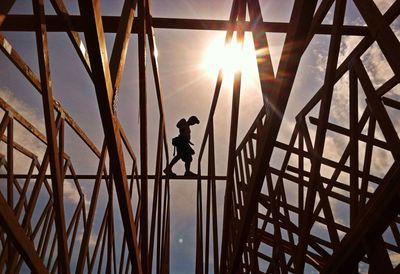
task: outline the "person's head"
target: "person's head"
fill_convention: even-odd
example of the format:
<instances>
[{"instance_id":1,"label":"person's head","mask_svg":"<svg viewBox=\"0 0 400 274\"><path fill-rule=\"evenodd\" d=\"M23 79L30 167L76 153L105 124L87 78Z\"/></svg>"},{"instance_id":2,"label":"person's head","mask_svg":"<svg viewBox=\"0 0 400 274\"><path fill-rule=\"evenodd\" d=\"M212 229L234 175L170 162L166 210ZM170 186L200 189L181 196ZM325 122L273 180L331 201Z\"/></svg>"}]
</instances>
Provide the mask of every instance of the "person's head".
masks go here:
<instances>
[{"instance_id":1,"label":"person's head","mask_svg":"<svg viewBox=\"0 0 400 274\"><path fill-rule=\"evenodd\" d=\"M191 116L188 120L189 121L187 121L189 125L199 124L200 123L199 119L195 116Z\"/></svg>"}]
</instances>

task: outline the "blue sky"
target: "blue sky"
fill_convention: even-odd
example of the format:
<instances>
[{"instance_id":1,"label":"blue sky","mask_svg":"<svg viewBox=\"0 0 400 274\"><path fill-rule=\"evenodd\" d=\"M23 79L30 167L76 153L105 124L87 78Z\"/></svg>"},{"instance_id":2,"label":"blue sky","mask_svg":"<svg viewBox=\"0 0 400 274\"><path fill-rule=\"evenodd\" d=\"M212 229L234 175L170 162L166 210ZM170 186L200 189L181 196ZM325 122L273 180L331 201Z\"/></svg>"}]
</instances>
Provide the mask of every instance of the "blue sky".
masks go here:
<instances>
[{"instance_id":1,"label":"blue sky","mask_svg":"<svg viewBox=\"0 0 400 274\"><path fill-rule=\"evenodd\" d=\"M159 54L160 76L166 114L167 134L169 140L177 134L176 122L181 118L197 115L202 123L192 129L192 138L198 150L202 140L217 75L209 72L202 65L211 43L223 43L225 33L218 31L197 31L156 29L155 34ZM102 147L103 133L94 88L70 41L65 33L48 33L53 94L62 104L100 149ZM195 181L180 181L171 183L171 273L190 273L194 272L195 238ZM279 137L281 141L286 141L294 125L294 117L302 107L322 84L329 40L326 36L317 35L311 43L304 56L297 76ZM24 114L31 117L30 121L40 129L44 129L43 124L42 103L39 95L4 55L0 55L0 96ZM119 102L117 109L119 118L137 155L139 150L137 36L132 34L125 69L121 84ZM167 1L155 0L152 5L154 17L221 19L228 19L231 5L231 0L213 1L181 0ZM215 120L217 174L222 176L226 171L227 147L229 132L230 107L232 84L224 81ZM251 68L243 74L243 86L240 110L238 142L239 142L260 109L262 102L254 59ZM149 167L150 173L154 174L155 153L158 124L158 112L153 78L148 59L148 100ZM97 163L86 147L71 131L67 131L66 148L78 173L96 173ZM13 33L4 32L5 36L35 72L39 76L34 33L17 32ZM261 3L264 21L288 22L294 0L275 1L263 0ZM373 49L364 56L366 66L371 72L375 72L373 81L379 86L391 72L378 49ZM284 34L266 34L269 40L275 71L279 60ZM347 99L341 92L347 82L337 84L337 109L330 119L342 121L341 107L345 107ZM122 1L103 1L101 2L103 15L119 15L122 7ZM352 2L348 1L348 11L346 15L345 23L363 25L362 21ZM17 0L11 12L15 14L32 14L31 1ZM345 56L356 43L358 38L344 37L340 55ZM224 187L222 183L218 183L219 230L222 224L222 206ZM21 136L15 137L42 155L44 147ZM340 146L332 137L326 141L334 147L327 152L332 158L340 155ZM71 14L79 14L79 10L75 1L65 1ZM108 52L110 57L115 34L106 34ZM383 13L392 1L376 1ZM381 162L391 161L383 151L380 156ZM245 43L252 47L251 36L247 34ZM48 2L46 14L55 14ZM75 192L72 186L70 196L66 195L73 202ZM329 24L333 18L330 12L324 22ZM175 169L179 173L183 172L183 167L179 163ZM276 152L274 164L279 167L279 156ZM84 191L91 192L90 187L83 186ZM196 172L197 160L196 156L193 165ZM376 172L383 172L377 163ZM397 31L399 21L392 25ZM5 146L0 146L0 152L4 152ZM346 211L338 206L338 212ZM343 212L339 217L347 218ZM118 213L117 202L114 207ZM103 191L103 198L108 195Z\"/></svg>"}]
</instances>

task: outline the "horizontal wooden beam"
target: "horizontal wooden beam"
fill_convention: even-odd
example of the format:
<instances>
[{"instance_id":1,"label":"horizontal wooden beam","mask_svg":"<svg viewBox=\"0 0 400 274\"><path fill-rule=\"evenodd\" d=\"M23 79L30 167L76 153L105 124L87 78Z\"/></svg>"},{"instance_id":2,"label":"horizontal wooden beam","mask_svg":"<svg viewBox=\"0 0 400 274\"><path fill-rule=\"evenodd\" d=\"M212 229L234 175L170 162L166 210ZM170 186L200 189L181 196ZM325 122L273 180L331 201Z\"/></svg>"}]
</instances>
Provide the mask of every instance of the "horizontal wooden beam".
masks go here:
<instances>
[{"instance_id":1,"label":"horizontal wooden beam","mask_svg":"<svg viewBox=\"0 0 400 274\"><path fill-rule=\"evenodd\" d=\"M335 132L345 136L343 137L349 137L350 135L350 130L348 129L332 123L327 123L327 129L334 132ZM374 138L373 141L373 145L379 147L383 149L389 150L389 144L385 142ZM309 117L310 123L317 126L319 125L319 119L314 117ZM358 136L359 140L363 142L368 142L368 136L365 135L361 133Z\"/></svg>"},{"instance_id":2,"label":"horizontal wooden beam","mask_svg":"<svg viewBox=\"0 0 400 274\"><path fill-rule=\"evenodd\" d=\"M168 29L201 30L207 30L226 31L229 27L230 23L229 20L188 19L174 18L159 18L156 17L152 19L153 28ZM30 15L8 15L0 29L2 31L34 31L34 27L33 23L34 17ZM47 15L46 18L48 32L64 32L68 31L68 27L65 25L65 21L60 17L55 15ZM102 19L105 33L117 33L120 18L116 16L103 16ZM263 27L265 32L286 33L287 31L288 23L284 22L264 22L259 25ZM364 26L356 26L344 25L342 31L342 35L349 35L364 36L368 34L368 28ZM85 28L80 16L70 16L68 17L71 21L72 32L73 31L83 32ZM332 30L332 25L322 24L316 29L316 34L331 34ZM243 23L243 31L251 31L252 29L251 23L247 21ZM132 27L132 33L137 33L137 25Z\"/></svg>"},{"instance_id":3,"label":"horizontal wooden beam","mask_svg":"<svg viewBox=\"0 0 400 274\"><path fill-rule=\"evenodd\" d=\"M227 180L227 176L207 176L203 175L197 176L188 176L179 175L175 176L170 176L169 179L170 181L177 180L195 180L199 179L204 180L218 180L222 181ZM94 174L81 174L76 176L70 175L66 175L65 174L64 179L72 179L85 180L96 179L96 175ZM28 175L24 174L14 174L14 178L17 179L26 179ZM141 179L142 175L127 175L128 180L129 179ZM109 175L102 175L102 179L109 179L112 177ZM2 179L7 178L7 174L0 174L0 179ZM34 174L29 177L32 179L36 179L38 176L38 174ZM154 175L148 175L147 178L150 179L154 179L157 177ZM52 175L46 175L45 178L50 180L51 176ZM165 179L168 177L164 175L160 177L162 178L160 179Z\"/></svg>"}]
</instances>

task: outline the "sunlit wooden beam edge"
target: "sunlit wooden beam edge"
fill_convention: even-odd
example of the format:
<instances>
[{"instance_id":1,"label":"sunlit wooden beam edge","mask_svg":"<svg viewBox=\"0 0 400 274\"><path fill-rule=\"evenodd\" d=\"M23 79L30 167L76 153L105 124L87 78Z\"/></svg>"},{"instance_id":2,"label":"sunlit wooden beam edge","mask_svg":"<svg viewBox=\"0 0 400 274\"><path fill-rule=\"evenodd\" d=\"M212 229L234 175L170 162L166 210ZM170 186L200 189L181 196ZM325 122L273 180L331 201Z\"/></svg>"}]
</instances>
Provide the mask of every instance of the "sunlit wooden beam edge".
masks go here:
<instances>
[{"instance_id":1,"label":"sunlit wooden beam edge","mask_svg":"<svg viewBox=\"0 0 400 274\"><path fill-rule=\"evenodd\" d=\"M85 47L80 38L79 34L76 32L71 30L71 23L69 19L69 16L67 8L64 3L63 0L51 0L52 5L56 12L64 21L64 25L68 26L67 27L67 32L70 39L78 55L85 67L85 68L91 78L91 71L90 64L87 51Z\"/></svg>"}]
</instances>

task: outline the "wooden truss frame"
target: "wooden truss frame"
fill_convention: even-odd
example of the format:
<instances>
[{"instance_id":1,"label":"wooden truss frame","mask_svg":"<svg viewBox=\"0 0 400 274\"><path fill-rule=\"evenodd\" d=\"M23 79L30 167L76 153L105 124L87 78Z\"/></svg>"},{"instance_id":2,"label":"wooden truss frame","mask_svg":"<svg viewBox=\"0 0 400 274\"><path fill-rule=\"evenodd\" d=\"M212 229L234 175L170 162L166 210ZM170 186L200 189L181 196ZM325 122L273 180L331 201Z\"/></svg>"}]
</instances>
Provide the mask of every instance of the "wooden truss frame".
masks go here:
<instances>
[{"instance_id":1,"label":"wooden truss frame","mask_svg":"<svg viewBox=\"0 0 400 274\"><path fill-rule=\"evenodd\" d=\"M0 156L1 179L6 183L5 194L0 191L0 272L17 273L26 265L33 273L83 273L96 271L110 273L170 273L170 181L185 177L170 178L162 174L163 166L169 159L162 91L157 60L154 28L226 31L225 43L230 43L234 35L242 45L245 32L251 32L257 56L257 61L263 106L241 143L237 142L241 85L241 72L235 73L234 79L226 175L216 176L214 118L223 80L222 69L218 75L198 161L198 176L191 178L197 182L196 227L196 273L303 273L312 269L324 273L399 273L400 265L394 258L400 254L400 141L395 121L388 113L388 107L400 111L400 102L388 95L400 82L400 43L391 25L400 15L400 0L395 0L383 15L372 0L296 0L288 22L264 22L259 0L233 0L229 20L158 18L152 17L150 0L124 0L121 16L101 16L99 0L79 0L80 15L71 16L62 0L50 0L57 15L45 15L44 0L33 0L33 15L7 14L16 0L2 0L0 4L0 50L41 95L46 129L45 135L1 97L0 106L4 113L0 125L1 142L6 143L7 151ZM47 32L63 32L67 34L94 85L104 133L104 142L100 150L58 101L53 97L47 40ZM302 56L316 34L330 35L330 42L323 85L297 115L289 143L277 139ZM118 94L131 34L138 35L140 150L137 157L116 115L114 101ZM155 174L149 174L148 161L146 52L149 48L159 113ZM65 127L70 127L98 160L97 174L76 174L72 158L64 151ZM36 75L6 38L3 32L35 31L40 75ZM378 46L394 75L376 88L362 59L363 55L373 45ZM343 110L350 121L348 126L330 121L335 85L346 77L348 84L348 108ZM15 141L14 127L16 123L47 148L42 158ZM270 32L286 34L279 66L274 72L267 39ZM72 218L65 217L64 186L66 180L72 181L79 197ZM348 141L338 161L326 156L328 135L332 133ZM339 64L340 45L344 35L361 36L361 40ZM344 25L346 4L352 1L366 25ZM390 156L384 174L378 175L373 172L374 152L378 148ZM216 180L225 183L224 216L217 215ZM16 150L31 162L27 174L16 174L14 170ZM105 32L116 33L111 58L106 57ZM335 200L347 206L348 223L342 221L335 213ZM86 198L81 188L82 180L93 182L93 192ZM279 167L275 166L271 159L278 150L285 155ZM115 231L116 214L122 219L123 235ZM331 9L333 13L332 25L321 23ZM99 201L100 191L104 188L108 196L107 203ZM154 182L153 200L149 201L149 181ZM114 190L120 210L113 209ZM222 239L218 233L218 220L222 221ZM74 243L83 228L79 247ZM201 173L203 160L207 159L205 173ZM318 226L324 228L325 236L315 230ZM204 185L206 189L205 206L202 198ZM79 254L76 262L71 261L72 254ZM327 167L332 171L328 177L323 171ZM101 224L95 233L96 220Z\"/></svg>"}]
</instances>

